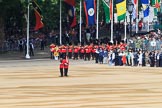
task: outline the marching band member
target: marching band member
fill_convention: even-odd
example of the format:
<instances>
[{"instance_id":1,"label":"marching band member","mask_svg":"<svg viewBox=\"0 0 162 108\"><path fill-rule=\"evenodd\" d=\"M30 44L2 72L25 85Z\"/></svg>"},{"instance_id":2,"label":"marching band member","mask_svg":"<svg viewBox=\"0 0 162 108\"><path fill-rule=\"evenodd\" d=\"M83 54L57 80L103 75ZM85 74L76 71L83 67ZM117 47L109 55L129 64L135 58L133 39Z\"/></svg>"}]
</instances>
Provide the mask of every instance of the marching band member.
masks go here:
<instances>
[{"instance_id":1,"label":"marching band member","mask_svg":"<svg viewBox=\"0 0 162 108\"><path fill-rule=\"evenodd\" d=\"M54 49L54 54L53 52L54 56L54 59L57 60L58 60L59 54L59 47L57 45Z\"/></svg>"}]
</instances>

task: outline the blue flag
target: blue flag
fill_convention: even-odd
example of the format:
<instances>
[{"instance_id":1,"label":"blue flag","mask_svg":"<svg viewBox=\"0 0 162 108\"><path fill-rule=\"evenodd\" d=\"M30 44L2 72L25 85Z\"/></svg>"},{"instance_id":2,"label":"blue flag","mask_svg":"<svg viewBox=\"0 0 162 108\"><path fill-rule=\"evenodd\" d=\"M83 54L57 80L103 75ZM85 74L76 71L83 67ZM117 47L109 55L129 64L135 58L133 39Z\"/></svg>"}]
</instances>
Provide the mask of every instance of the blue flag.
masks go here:
<instances>
[{"instance_id":1,"label":"blue flag","mask_svg":"<svg viewBox=\"0 0 162 108\"><path fill-rule=\"evenodd\" d=\"M95 24L96 20L95 22L96 17L95 19L96 8L96 4L95 0L84 0L84 8L86 16L86 20L87 26L91 26Z\"/></svg>"},{"instance_id":2,"label":"blue flag","mask_svg":"<svg viewBox=\"0 0 162 108\"><path fill-rule=\"evenodd\" d=\"M144 10L143 11L144 17L150 16L149 15L149 6Z\"/></svg>"},{"instance_id":3,"label":"blue flag","mask_svg":"<svg viewBox=\"0 0 162 108\"><path fill-rule=\"evenodd\" d=\"M144 17L150 16L149 15L149 0L141 0L141 2L143 10Z\"/></svg>"},{"instance_id":4,"label":"blue flag","mask_svg":"<svg viewBox=\"0 0 162 108\"><path fill-rule=\"evenodd\" d=\"M149 0L141 0L141 4L149 4Z\"/></svg>"}]
</instances>

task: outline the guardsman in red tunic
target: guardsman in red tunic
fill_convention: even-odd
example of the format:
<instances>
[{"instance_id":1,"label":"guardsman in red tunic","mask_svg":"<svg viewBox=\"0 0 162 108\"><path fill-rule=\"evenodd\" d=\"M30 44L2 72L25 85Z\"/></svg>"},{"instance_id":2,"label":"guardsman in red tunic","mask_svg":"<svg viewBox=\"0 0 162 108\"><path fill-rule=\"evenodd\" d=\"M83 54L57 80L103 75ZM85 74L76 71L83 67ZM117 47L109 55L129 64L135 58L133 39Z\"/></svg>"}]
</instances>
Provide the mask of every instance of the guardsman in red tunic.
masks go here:
<instances>
[{"instance_id":1,"label":"guardsman in red tunic","mask_svg":"<svg viewBox=\"0 0 162 108\"><path fill-rule=\"evenodd\" d=\"M108 44L106 46L109 53L110 49L110 45Z\"/></svg>"},{"instance_id":2,"label":"guardsman in red tunic","mask_svg":"<svg viewBox=\"0 0 162 108\"><path fill-rule=\"evenodd\" d=\"M80 54L81 45L76 46L78 47L78 58L80 58L81 52Z\"/></svg>"},{"instance_id":3,"label":"guardsman in red tunic","mask_svg":"<svg viewBox=\"0 0 162 108\"><path fill-rule=\"evenodd\" d=\"M114 45L110 45L109 48L110 51L114 49Z\"/></svg>"},{"instance_id":4,"label":"guardsman in red tunic","mask_svg":"<svg viewBox=\"0 0 162 108\"><path fill-rule=\"evenodd\" d=\"M69 59L72 59L72 48L73 48L71 44L68 48L68 55Z\"/></svg>"},{"instance_id":5,"label":"guardsman in red tunic","mask_svg":"<svg viewBox=\"0 0 162 108\"><path fill-rule=\"evenodd\" d=\"M92 48L92 59L93 61L95 57L95 53L96 49L94 45Z\"/></svg>"},{"instance_id":6,"label":"guardsman in red tunic","mask_svg":"<svg viewBox=\"0 0 162 108\"><path fill-rule=\"evenodd\" d=\"M89 57L90 60L92 56L92 44L88 46L90 54Z\"/></svg>"},{"instance_id":7,"label":"guardsman in red tunic","mask_svg":"<svg viewBox=\"0 0 162 108\"><path fill-rule=\"evenodd\" d=\"M69 62L68 57L67 59L67 55L65 59L63 59L64 67L64 76L66 76L67 78L68 74Z\"/></svg>"},{"instance_id":8,"label":"guardsman in red tunic","mask_svg":"<svg viewBox=\"0 0 162 108\"><path fill-rule=\"evenodd\" d=\"M66 56L66 46L63 45L62 48L62 58L65 58Z\"/></svg>"},{"instance_id":9,"label":"guardsman in red tunic","mask_svg":"<svg viewBox=\"0 0 162 108\"><path fill-rule=\"evenodd\" d=\"M120 50L121 51L125 51L125 47L124 43L120 42L119 46Z\"/></svg>"},{"instance_id":10,"label":"guardsman in red tunic","mask_svg":"<svg viewBox=\"0 0 162 108\"><path fill-rule=\"evenodd\" d=\"M80 59L84 59L84 55L85 51L83 45L80 49Z\"/></svg>"},{"instance_id":11,"label":"guardsman in red tunic","mask_svg":"<svg viewBox=\"0 0 162 108\"><path fill-rule=\"evenodd\" d=\"M94 45L96 46L93 46L92 51L92 59L93 61L96 57L96 50L98 49L98 45Z\"/></svg>"},{"instance_id":12,"label":"guardsman in red tunic","mask_svg":"<svg viewBox=\"0 0 162 108\"><path fill-rule=\"evenodd\" d=\"M63 73L64 65L62 57L60 60L59 70L60 68L60 77L63 77Z\"/></svg>"},{"instance_id":13,"label":"guardsman in red tunic","mask_svg":"<svg viewBox=\"0 0 162 108\"><path fill-rule=\"evenodd\" d=\"M85 62L87 59L90 60L90 51L88 46L85 46Z\"/></svg>"},{"instance_id":14,"label":"guardsman in red tunic","mask_svg":"<svg viewBox=\"0 0 162 108\"><path fill-rule=\"evenodd\" d=\"M74 60L77 59L78 59L78 54L79 50L78 46L75 46L74 49Z\"/></svg>"}]
</instances>

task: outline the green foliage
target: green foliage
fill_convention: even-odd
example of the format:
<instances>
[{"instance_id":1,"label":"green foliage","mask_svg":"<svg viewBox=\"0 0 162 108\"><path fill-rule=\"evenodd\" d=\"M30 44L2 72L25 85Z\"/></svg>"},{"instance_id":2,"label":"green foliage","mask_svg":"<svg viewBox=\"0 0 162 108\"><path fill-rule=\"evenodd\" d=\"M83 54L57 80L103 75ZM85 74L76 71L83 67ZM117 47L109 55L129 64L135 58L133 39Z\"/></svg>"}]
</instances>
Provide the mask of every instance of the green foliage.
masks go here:
<instances>
[{"instance_id":1,"label":"green foliage","mask_svg":"<svg viewBox=\"0 0 162 108\"><path fill-rule=\"evenodd\" d=\"M2 0L2 2L0 2L0 17L4 19L4 24L5 28L14 28L15 24L21 31L26 28L26 21L24 15L27 14L27 8L28 0ZM50 31L54 29L59 29L60 17L60 0L36 0L42 11L43 19L45 26L43 29L43 30L48 31ZM64 25L66 26L67 15L67 11L63 0L62 1L62 25ZM35 25L35 18L34 11L31 4L30 6L30 26L32 29ZM104 21L104 14L103 7L101 2L103 1L99 0L100 4L99 15L99 22ZM76 0L76 11L77 21L79 20L80 8L80 0ZM82 0L82 18L84 23L85 21L85 15L83 5L83 1L85 0ZM115 1L116 0L113 0L114 4L114 13L116 12Z\"/></svg>"},{"instance_id":2,"label":"green foliage","mask_svg":"<svg viewBox=\"0 0 162 108\"><path fill-rule=\"evenodd\" d=\"M18 34L16 33L22 31L23 27L23 6L20 0L2 0L2 2L0 4L0 14L1 12L0 16L3 20L3 24L0 24L1 25L3 25L4 30L7 36L8 35Z\"/></svg>"}]
</instances>

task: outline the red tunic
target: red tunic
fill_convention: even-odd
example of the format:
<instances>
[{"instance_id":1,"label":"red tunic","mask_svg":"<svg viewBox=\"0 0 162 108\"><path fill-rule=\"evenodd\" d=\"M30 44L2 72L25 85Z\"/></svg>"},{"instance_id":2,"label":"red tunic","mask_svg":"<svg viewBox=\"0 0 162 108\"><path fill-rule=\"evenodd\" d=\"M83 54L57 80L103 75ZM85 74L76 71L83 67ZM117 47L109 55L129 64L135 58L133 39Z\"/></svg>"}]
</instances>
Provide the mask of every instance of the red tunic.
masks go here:
<instances>
[{"instance_id":1,"label":"red tunic","mask_svg":"<svg viewBox=\"0 0 162 108\"><path fill-rule=\"evenodd\" d=\"M62 61L64 65L64 67L66 70L69 66L69 63L66 59L62 59L64 60Z\"/></svg>"},{"instance_id":2,"label":"red tunic","mask_svg":"<svg viewBox=\"0 0 162 108\"><path fill-rule=\"evenodd\" d=\"M89 48L85 48L85 53L90 53L90 52Z\"/></svg>"},{"instance_id":3,"label":"red tunic","mask_svg":"<svg viewBox=\"0 0 162 108\"><path fill-rule=\"evenodd\" d=\"M61 69L64 68L64 63L62 62L61 61L60 66Z\"/></svg>"},{"instance_id":4,"label":"red tunic","mask_svg":"<svg viewBox=\"0 0 162 108\"><path fill-rule=\"evenodd\" d=\"M80 50L80 53L84 53L84 49L82 47Z\"/></svg>"},{"instance_id":5,"label":"red tunic","mask_svg":"<svg viewBox=\"0 0 162 108\"><path fill-rule=\"evenodd\" d=\"M68 50L68 52L70 52L71 54L72 50L72 46L70 46Z\"/></svg>"},{"instance_id":6,"label":"red tunic","mask_svg":"<svg viewBox=\"0 0 162 108\"><path fill-rule=\"evenodd\" d=\"M66 49L64 48L62 48L62 53L66 53Z\"/></svg>"},{"instance_id":7,"label":"red tunic","mask_svg":"<svg viewBox=\"0 0 162 108\"><path fill-rule=\"evenodd\" d=\"M74 48L74 53L78 53L79 49L80 48Z\"/></svg>"}]
</instances>

